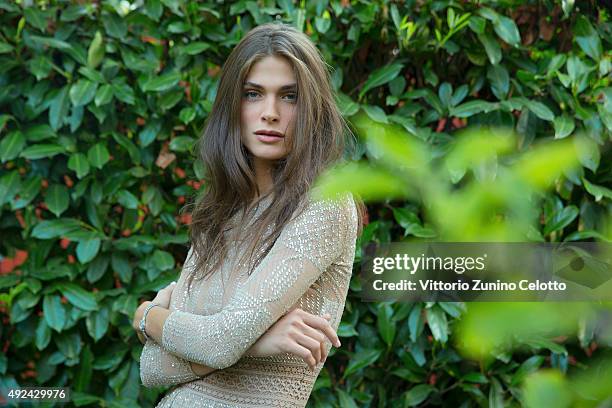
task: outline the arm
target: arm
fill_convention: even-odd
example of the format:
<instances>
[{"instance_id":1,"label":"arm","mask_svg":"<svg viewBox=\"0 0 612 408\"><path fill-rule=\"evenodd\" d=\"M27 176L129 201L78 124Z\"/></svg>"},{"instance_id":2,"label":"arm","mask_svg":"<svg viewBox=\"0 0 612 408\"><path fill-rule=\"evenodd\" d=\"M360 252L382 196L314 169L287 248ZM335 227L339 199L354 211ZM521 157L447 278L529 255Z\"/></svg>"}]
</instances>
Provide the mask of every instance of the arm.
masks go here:
<instances>
[{"instance_id":1,"label":"arm","mask_svg":"<svg viewBox=\"0 0 612 408\"><path fill-rule=\"evenodd\" d=\"M152 340L146 341L139 329L139 323L144 310L151 301L146 301L141 304L135 312L133 324L139 339L144 346L140 358L140 375L142 383L146 387L151 387L170 386L192 381L215 370L204 366L194 366L194 364L171 354L159 346L159 344ZM172 295L174 288L174 282L159 291L153 302L159 305L152 309L162 308L166 311L170 306ZM186 258L189 262L192 249Z\"/></svg>"},{"instance_id":2,"label":"arm","mask_svg":"<svg viewBox=\"0 0 612 408\"><path fill-rule=\"evenodd\" d=\"M148 388L169 386L189 382L201 377L193 370L189 361L177 357L169 353L158 344L150 340L145 342L140 359L140 377L143 385Z\"/></svg>"},{"instance_id":3,"label":"arm","mask_svg":"<svg viewBox=\"0 0 612 408\"><path fill-rule=\"evenodd\" d=\"M328 266L342 254L351 239L355 239L356 211L351 195L346 195L339 201L321 200L310 203L304 211L287 225L270 251L242 286L238 288L232 300L217 314L203 316L176 310L171 312L156 308L152 309L147 319L147 332L157 340L161 339L161 346L176 356L213 368L226 368L236 363L239 359L269 327L291 308Z\"/></svg>"}]
</instances>

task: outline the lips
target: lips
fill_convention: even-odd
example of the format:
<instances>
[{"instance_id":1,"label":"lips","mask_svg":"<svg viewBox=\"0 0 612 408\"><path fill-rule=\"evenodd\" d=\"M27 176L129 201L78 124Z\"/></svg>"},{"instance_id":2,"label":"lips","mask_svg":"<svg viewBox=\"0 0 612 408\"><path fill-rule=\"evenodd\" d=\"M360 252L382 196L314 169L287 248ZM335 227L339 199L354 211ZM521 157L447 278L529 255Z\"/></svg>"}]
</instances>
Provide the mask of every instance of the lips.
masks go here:
<instances>
[{"instance_id":1,"label":"lips","mask_svg":"<svg viewBox=\"0 0 612 408\"><path fill-rule=\"evenodd\" d=\"M256 136L257 135L269 136L282 138L285 136L281 133L276 131L270 130L260 130L255 132Z\"/></svg>"}]
</instances>

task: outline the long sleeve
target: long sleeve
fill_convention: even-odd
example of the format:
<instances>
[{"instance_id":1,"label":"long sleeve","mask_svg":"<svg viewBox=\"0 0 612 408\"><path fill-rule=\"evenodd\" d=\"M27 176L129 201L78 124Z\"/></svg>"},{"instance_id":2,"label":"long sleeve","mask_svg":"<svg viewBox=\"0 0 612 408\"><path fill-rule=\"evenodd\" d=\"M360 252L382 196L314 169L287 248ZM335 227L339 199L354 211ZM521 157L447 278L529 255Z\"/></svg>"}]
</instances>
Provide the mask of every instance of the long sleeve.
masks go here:
<instances>
[{"instance_id":1,"label":"long sleeve","mask_svg":"<svg viewBox=\"0 0 612 408\"><path fill-rule=\"evenodd\" d=\"M199 378L193 371L188 361L170 353L153 340L147 340L143 348L140 358L140 376L142 383L145 387L165 387L192 381ZM190 248L186 258L186 261L181 272L181 278L184 279L185 271L192 267L193 262L192 253L194 248ZM176 309L176 297L173 295L170 306L170 310Z\"/></svg>"},{"instance_id":2,"label":"long sleeve","mask_svg":"<svg viewBox=\"0 0 612 408\"><path fill-rule=\"evenodd\" d=\"M357 213L351 194L346 194L335 200L312 200L302 212L287 224L270 251L243 284L236 289L236 293L220 312L209 315L200 315L174 310L165 321L162 333L162 347L179 357L214 368L222 369L235 364L249 347L296 302L330 265L343 254L356 238Z\"/></svg>"},{"instance_id":3,"label":"long sleeve","mask_svg":"<svg viewBox=\"0 0 612 408\"><path fill-rule=\"evenodd\" d=\"M170 386L187 382L200 378L193 371L188 361L180 358L163 349L159 344L151 340L147 340L143 348L140 360L140 376L142 383L145 387L159 387Z\"/></svg>"}]
</instances>

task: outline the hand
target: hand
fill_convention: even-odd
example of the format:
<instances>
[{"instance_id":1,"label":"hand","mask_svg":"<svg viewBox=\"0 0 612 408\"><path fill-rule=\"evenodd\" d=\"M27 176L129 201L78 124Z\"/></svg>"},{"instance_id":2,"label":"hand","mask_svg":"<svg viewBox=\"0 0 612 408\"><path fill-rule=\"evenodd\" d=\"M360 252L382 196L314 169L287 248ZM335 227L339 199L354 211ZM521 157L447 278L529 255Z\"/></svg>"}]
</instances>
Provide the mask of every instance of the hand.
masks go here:
<instances>
[{"instance_id":1,"label":"hand","mask_svg":"<svg viewBox=\"0 0 612 408\"><path fill-rule=\"evenodd\" d=\"M265 333L251 347L245 354L251 356L264 357L288 352L300 357L314 370L316 365L326 360L327 356L325 342L328 338L334 346L339 348L341 344L337 335L329 323L330 316L326 313L325 318L311 314L301 309L295 308L282 317Z\"/></svg>"},{"instance_id":2,"label":"hand","mask_svg":"<svg viewBox=\"0 0 612 408\"><path fill-rule=\"evenodd\" d=\"M164 308L168 309L169 307L171 296L175 286L177 282L173 282L167 286L159 291L153 301L146 301L140 304L136 310L134 314L132 325L135 330L137 334L138 338L142 344L146 344L146 340L140 331L139 325L147 305L152 302L157 304Z\"/></svg>"},{"instance_id":3,"label":"hand","mask_svg":"<svg viewBox=\"0 0 612 408\"><path fill-rule=\"evenodd\" d=\"M176 285L175 281L159 291L156 296L152 301L152 302L157 304L164 308L169 309L170 302L172 293Z\"/></svg>"}]
</instances>

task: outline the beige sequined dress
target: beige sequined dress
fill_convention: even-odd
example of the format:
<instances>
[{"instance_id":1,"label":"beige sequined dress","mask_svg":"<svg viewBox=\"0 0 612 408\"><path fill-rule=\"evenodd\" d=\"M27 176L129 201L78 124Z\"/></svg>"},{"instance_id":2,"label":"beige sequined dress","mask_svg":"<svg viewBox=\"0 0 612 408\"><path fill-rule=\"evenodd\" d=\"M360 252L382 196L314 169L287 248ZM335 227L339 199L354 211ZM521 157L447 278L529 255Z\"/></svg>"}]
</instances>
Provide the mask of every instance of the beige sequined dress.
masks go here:
<instances>
[{"instance_id":1,"label":"beige sequined dress","mask_svg":"<svg viewBox=\"0 0 612 408\"><path fill-rule=\"evenodd\" d=\"M242 355L257 339L287 311L296 306L316 315L331 314L331 326L337 329L343 312L353 265L357 232L357 211L351 194L346 193L339 200L315 199L308 194L305 208L287 224L272 248L249 277L244 266L234 264L247 245L227 232L232 247L221 268L209 279L194 281L189 298L185 288L187 273L192 264L191 249L172 295L169 315L163 327L162 345L150 340L144 346L140 361L140 376L145 387L173 386L156 407L304 407L323 364L312 371L302 359L289 353L265 358ZM219 369L201 378L192 372L188 360ZM254 220L272 200L268 197L253 213ZM327 349L332 347L328 340ZM236 224L235 217L230 222Z\"/></svg>"}]
</instances>

